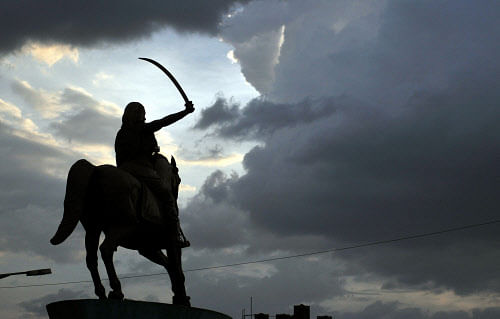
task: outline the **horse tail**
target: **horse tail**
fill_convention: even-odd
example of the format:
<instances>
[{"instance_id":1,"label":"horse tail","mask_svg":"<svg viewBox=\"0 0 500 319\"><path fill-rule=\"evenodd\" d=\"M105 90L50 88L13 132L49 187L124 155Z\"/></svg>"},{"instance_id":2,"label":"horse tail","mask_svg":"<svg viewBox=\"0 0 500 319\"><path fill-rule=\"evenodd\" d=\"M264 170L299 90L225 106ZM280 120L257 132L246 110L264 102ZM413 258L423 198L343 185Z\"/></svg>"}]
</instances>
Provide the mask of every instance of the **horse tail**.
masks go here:
<instances>
[{"instance_id":1,"label":"horse tail","mask_svg":"<svg viewBox=\"0 0 500 319\"><path fill-rule=\"evenodd\" d=\"M62 220L55 234L50 241L52 245L57 245L61 243L69 237L76 227L84 211L84 202L88 186L93 172L96 167L83 158L74 163L71 167L68 174L64 204L64 212Z\"/></svg>"}]
</instances>

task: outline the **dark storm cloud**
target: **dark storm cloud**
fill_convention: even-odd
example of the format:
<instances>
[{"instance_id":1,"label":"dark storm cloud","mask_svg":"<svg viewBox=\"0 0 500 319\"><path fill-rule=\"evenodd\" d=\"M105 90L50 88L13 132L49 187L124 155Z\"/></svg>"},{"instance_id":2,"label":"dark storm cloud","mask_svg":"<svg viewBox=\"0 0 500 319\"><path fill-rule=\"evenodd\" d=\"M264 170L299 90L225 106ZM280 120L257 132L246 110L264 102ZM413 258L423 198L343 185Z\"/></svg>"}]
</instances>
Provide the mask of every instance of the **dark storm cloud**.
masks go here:
<instances>
[{"instance_id":1,"label":"dark storm cloud","mask_svg":"<svg viewBox=\"0 0 500 319\"><path fill-rule=\"evenodd\" d=\"M332 247L397 237L497 219L500 206L498 191L500 130L496 122L500 112L497 106L500 97L495 79L500 71L497 21L494 17L499 11L494 2L412 2L389 1L382 12L355 18L339 31L331 28L331 21L299 19L287 25L274 88L267 100L256 99L239 111L240 115L230 121L210 121L219 137L252 138L265 142L247 153L244 159L245 174L235 178L216 174L217 183L207 182L201 194L214 201L213 209L232 206L249 215L249 224L279 236L320 235L330 239ZM496 247L500 241L498 226L492 226L415 241L404 242L383 248L341 253L338 257L351 262L350 275L365 275L384 282L385 287L402 287L412 289L452 289L459 294L469 294L479 291L500 291L500 273L495 267L500 261ZM249 246L263 242L248 237ZM303 100L308 95L324 97ZM274 98L291 103L272 102ZM313 39L305 41L312 33Z\"/></svg>"},{"instance_id":2,"label":"dark storm cloud","mask_svg":"<svg viewBox=\"0 0 500 319\"><path fill-rule=\"evenodd\" d=\"M231 122L236 119L239 115L239 104L233 103L229 101L222 97L218 97L213 105L202 110L201 113L201 117L195 125L194 128L197 129L205 129L211 126L216 125L221 125L228 122Z\"/></svg>"},{"instance_id":3,"label":"dark storm cloud","mask_svg":"<svg viewBox=\"0 0 500 319\"><path fill-rule=\"evenodd\" d=\"M181 147L177 152L178 155L184 159L190 161L216 160L225 158L227 156L223 147L219 144L210 145L205 142L204 143L198 142L200 143L196 143L196 147L193 149L189 149Z\"/></svg>"},{"instance_id":4,"label":"dark storm cloud","mask_svg":"<svg viewBox=\"0 0 500 319\"><path fill-rule=\"evenodd\" d=\"M225 248L234 246L243 243L247 231L245 225L247 219L237 208L226 201L231 182L221 171L216 171L206 180L199 193L192 199L187 208L183 209L182 218L185 229L193 244L200 248ZM233 180L238 177L232 176Z\"/></svg>"},{"instance_id":5,"label":"dark storm cloud","mask_svg":"<svg viewBox=\"0 0 500 319\"><path fill-rule=\"evenodd\" d=\"M376 302L365 307L362 311L355 313L342 313L341 318L356 319L381 318L394 319L419 319L430 318L428 315L424 314L422 310L417 308L399 308L397 302L385 303L380 302ZM455 316L456 319L459 319L460 317ZM462 315L467 313L459 313Z\"/></svg>"},{"instance_id":6,"label":"dark storm cloud","mask_svg":"<svg viewBox=\"0 0 500 319\"><path fill-rule=\"evenodd\" d=\"M279 97L281 101L296 101L307 96L322 96L316 92L335 92L342 77L352 77L354 74L342 74L325 63L324 59L339 47L338 29L349 22L363 16L376 15L376 11L385 5L385 1L373 2L352 0L354 1L254 1L248 4L245 9L229 18L221 32L221 37L234 46L234 55L238 60L246 80L262 93L274 98ZM364 32L357 32L355 42L363 43L367 36ZM376 31L376 27L370 26L372 33ZM335 82L331 82L333 77L338 77Z\"/></svg>"},{"instance_id":7,"label":"dark storm cloud","mask_svg":"<svg viewBox=\"0 0 500 319\"><path fill-rule=\"evenodd\" d=\"M150 1L146 2L133 0L123 1L104 1L17 1L2 1L0 8L0 36L2 40L0 47L0 54L5 54L20 48L28 41L34 41L62 43L78 46L93 46L105 43L119 43L143 38L164 27L169 26L181 31L213 34L217 32L221 18L237 2L232 0L202 1Z\"/></svg>"},{"instance_id":8,"label":"dark storm cloud","mask_svg":"<svg viewBox=\"0 0 500 319\"><path fill-rule=\"evenodd\" d=\"M25 313L22 315L26 316L28 315L38 317L45 317L47 313L46 306L47 304L63 300L82 298L89 298L88 294L82 291L74 291L70 289L66 289L62 288L56 294L48 294L42 297L27 301L19 303L19 306L24 309Z\"/></svg>"},{"instance_id":9,"label":"dark storm cloud","mask_svg":"<svg viewBox=\"0 0 500 319\"><path fill-rule=\"evenodd\" d=\"M270 31L278 28L289 21L303 14L309 10L315 7L305 1L253 1L244 6L244 11L236 12L229 18L224 20L221 32L223 39L232 43L244 43L259 34L264 34Z\"/></svg>"},{"instance_id":10,"label":"dark storm cloud","mask_svg":"<svg viewBox=\"0 0 500 319\"><path fill-rule=\"evenodd\" d=\"M477 319L481 318L490 319L497 318L500 314L500 308L474 309L471 314L464 311L441 311L434 313L430 313L424 309L403 307L396 302L386 303L378 301L369 305L359 312L346 312L337 314L340 318L351 319L370 319L374 318L393 319Z\"/></svg>"},{"instance_id":11,"label":"dark storm cloud","mask_svg":"<svg viewBox=\"0 0 500 319\"><path fill-rule=\"evenodd\" d=\"M196 129L205 129L210 127L214 127L217 136L225 138L248 139L261 139L266 137L276 131L285 127L290 127L305 123L310 123L320 118L331 115L336 110L335 106L337 103L334 99L323 101L314 101L310 99L306 99L301 102L292 105L284 104L277 104L260 98L250 101L245 108L240 109L238 104L232 104L223 98L218 98L215 104L201 111L202 115L194 127ZM337 100L341 101L342 97Z\"/></svg>"},{"instance_id":12,"label":"dark storm cloud","mask_svg":"<svg viewBox=\"0 0 500 319\"><path fill-rule=\"evenodd\" d=\"M253 38L285 26L285 39L279 53L279 62L274 68L272 90L266 95L275 101L286 102L295 102L308 96L317 97L345 94L382 104L400 103L410 96L415 89L445 86L449 76L458 71L465 65L486 65L493 63L498 51L497 3L493 1L472 2L468 1L421 1L417 3L400 1L327 1L319 3L314 1L289 1L285 2L273 2L269 6L264 2L251 2L247 9L236 15L222 32L222 36L235 46L235 50L243 44L250 44ZM241 53L238 57L247 80L256 87L265 86L269 78L252 78L244 70L257 70L261 64L269 64L268 60L256 60L254 54L247 57ZM266 12L257 16L252 13L256 8Z\"/></svg>"},{"instance_id":13,"label":"dark storm cloud","mask_svg":"<svg viewBox=\"0 0 500 319\"><path fill-rule=\"evenodd\" d=\"M500 205L496 191L499 185L494 176L499 176L496 153L500 144L500 133L495 120L500 115L495 103L500 97L492 85L494 78L487 73L480 80L473 78L448 91L416 96L398 116L376 111L369 108L339 108L333 115L310 123L280 129L265 139L266 145L255 148L245 156L244 163L247 173L241 177L226 179L219 174L211 176L216 182L207 181L201 192L219 204L225 201L250 213L252 222L272 232L284 236L292 234L322 234L337 243L355 243L435 230L472 223L497 219ZM500 286L494 265L500 261L490 250L500 240L495 227L440 238L437 245L434 241L413 242L382 255L366 254L362 259L352 258L368 265L363 269L396 276L403 282L414 285L431 279L440 284L455 288L460 293L469 293L476 289L496 289ZM414 259L426 256L433 261L433 267L416 264ZM453 273L448 273L444 265L455 260L461 260ZM391 267L381 260L394 261L394 257L387 257L396 252L401 253L397 263ZM475 253L489 262L473 264ZM432 247L449 247L449 252L443 255ZM413 249L406 254L402 254L409 246Z\"/></svg>"},{"instance_id":14,"label":"dark storm cloud","mask_svg":"<svg viewBox=\"0 0 500 319\"><path fill-rule=\"evenodd\" d=\"M264 231L255 226L247 213L229 199L234 185L240 179L236 173L228 176L221 171L215 171L206 179L199 192L191 200L186 207L182 207L182 221L185 232L195 247L215 251L226 248L244 247L242 258L260 258L264 254L277 249L305 251L319 248L324 249L330 248L331 243L324 235L284 234L276 234ZM235 262L231 259L229 263Z\"/></svg>"}]
</instances>

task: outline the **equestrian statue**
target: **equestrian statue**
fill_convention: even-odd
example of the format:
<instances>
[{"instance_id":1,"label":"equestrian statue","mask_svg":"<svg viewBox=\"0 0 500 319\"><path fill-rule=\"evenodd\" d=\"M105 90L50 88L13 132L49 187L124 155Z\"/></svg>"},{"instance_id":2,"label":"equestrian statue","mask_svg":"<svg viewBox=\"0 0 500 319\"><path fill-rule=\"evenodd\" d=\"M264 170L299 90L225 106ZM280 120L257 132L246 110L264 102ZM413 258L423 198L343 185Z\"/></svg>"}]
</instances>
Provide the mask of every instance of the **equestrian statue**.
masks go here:
<instances>
[{"instance_id":1,"label":"equestrian statue","mask_svg":"<svg viewBox=\"0 0 500 319\"><path fill-rule=\"evenodd\" d=\"M190 245L180 227L177 201L180 181L176 160L172 156L170 161L161 154L154 133L164 127L172 124L194 111L194 107L172 74L156 61L146 58L139 58L157 66L170 78L181 94L185 102L184 110L151 122L146 122L144 106L138 102L132 102L127 105L122 116L122 125L115 138L116 166L110 165L95 166L83 158L79 160L71 166L68 174L64 204L64 214L56 233L50 241L54 245L58 245L70 236L79 222L83 225L85 232L86 264L90 272L95 288L95 294L101 299L109 298L122 300L124 296L113 262L113 255L118 246L135 250L148 259L166 268L170 278L173 295L172 304L190 306L190 298L186 295L185 282L181 261L181 249ZM98 270L98 247L109 278L111 290L107 297ZM106 236L99 247L99 239L102 232ZM161 250L166 249L166 256Z\"/></svg>"}]
</instances>

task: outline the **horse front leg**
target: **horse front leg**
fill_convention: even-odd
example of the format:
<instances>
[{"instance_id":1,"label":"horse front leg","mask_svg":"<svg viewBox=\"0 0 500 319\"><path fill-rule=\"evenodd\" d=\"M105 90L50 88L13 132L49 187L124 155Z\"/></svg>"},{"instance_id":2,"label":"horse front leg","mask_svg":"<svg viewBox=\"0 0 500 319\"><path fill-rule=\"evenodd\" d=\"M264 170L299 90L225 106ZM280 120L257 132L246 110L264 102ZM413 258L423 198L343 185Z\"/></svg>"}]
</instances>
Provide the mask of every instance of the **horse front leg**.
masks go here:
<instances>
[{"instance_id":1,"label":"horse front leg","mask_svg":"<svg viewBox=\"0 0 500 319\"><path fill-rule=\"evenodd\" d=\"M99 241L100 234L99 230L92 229L86 231L85 239L86 257L86 264L91 274L95 289L95 293L99 299L106 299L106 295L104 286L102 284L100 276L98 270L98 258L97 253Z\"/></svg>"},{"instance_id":2,"label":"horse front leg","mask_svg":"<svg viewBox=\"0 0 500 319\"><path fill-rule=\"evenodd\" d=\"M182 270L181 261L180 245L176 248L174 247L167 249L168 258L161 250L140 249L139 253L151 261L164 267L167 271L170 277L172 290L174 294L172 303L179 305L190 306L190 297L186 295L185 284L185 278Z\"/></svg>"},{"instance_id":3,"label":"horse front leg","mask_svg":"<svg viewBox=\"0 0 500 319\"><path fill-rule=\"evenodd\" d=\"M118 278L113 262L113 257L114 253L117 249L118 245L118 237L111 234L107 234L104 241L99 248L101 252L101 256L107 272L110 283L111 290L107 298L114 299L123 300L124 296L121 288L121 284Z\"/></svg>"},{"instance_id":4,"label":"horse front leg","mask_svg":"<svg viewBox=\"0 0 500 319\"><path fill-rule=\"evenodd\" d=\"M167 246L167 256L169 261L167 266L167 270L171 281L172 289L174 294L172 303L179 305L190 306L190 297L186 295L185 282L185 278L182 267L181 250L181 246L177 243L172 243Z\"/></svg>"},{"instance_id":5,"label":"horse front leg","mask_svg":"<svg viewBox=\"0 0 500 319\"><path fill-rule=\"evenodd\" d=\"M143 249L139 249L138 251L142 256L155 263L167 269L168 265L168 260L167 256L163 254L161 250Z\"/></svg>"}]
</instances>

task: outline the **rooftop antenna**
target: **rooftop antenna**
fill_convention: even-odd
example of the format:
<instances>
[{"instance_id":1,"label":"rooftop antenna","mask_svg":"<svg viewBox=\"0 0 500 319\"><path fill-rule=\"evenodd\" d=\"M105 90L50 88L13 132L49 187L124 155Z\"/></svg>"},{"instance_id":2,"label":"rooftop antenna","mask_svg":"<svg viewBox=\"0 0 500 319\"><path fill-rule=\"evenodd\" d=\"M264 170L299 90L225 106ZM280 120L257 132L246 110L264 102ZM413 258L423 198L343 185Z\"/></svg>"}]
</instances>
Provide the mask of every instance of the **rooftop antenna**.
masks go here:
<instances>
[{"instance_id":1,"label":"rooftop antenna","mask_svg":"<svg viewBox=\"0 0 500 319\"><path fill-rule=\"evenodd\" d=\"M253 319L253 297L250 297L250 314L246 314L246 310L244 307L242 310L242 319L246 319L246 317L250 317L250 319Z\"/></svg>"},{"instance_id":2,"label":"rooftop antenna","mask_svg":"<svg viewBox=\"0 0 500 319\"><path fill-rule=\"evenodd\" d=\"M253 319L253 298L251 295L250 300L250 315L251 319Z\"/></svg>"}]
</instances>

